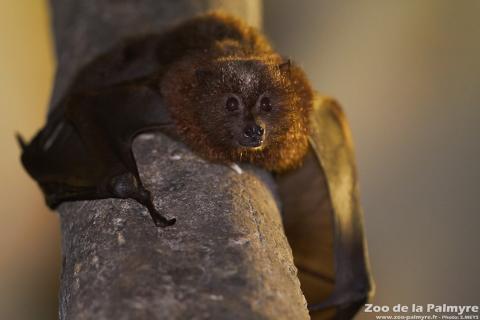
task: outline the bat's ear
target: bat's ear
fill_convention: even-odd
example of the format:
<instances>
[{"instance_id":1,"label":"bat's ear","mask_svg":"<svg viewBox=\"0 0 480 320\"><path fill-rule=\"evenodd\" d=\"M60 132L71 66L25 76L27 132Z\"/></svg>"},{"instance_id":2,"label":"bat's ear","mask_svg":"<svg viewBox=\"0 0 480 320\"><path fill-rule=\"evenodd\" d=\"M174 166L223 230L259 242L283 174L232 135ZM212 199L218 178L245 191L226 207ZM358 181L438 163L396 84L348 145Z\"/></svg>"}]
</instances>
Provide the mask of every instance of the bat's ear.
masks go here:
<instances>
[{"instance_id":1,"label":"bat's ear","mask_svg":"<svg viewBox=\"0 0 480 320\"><path fill-rule=\"evenodd\" d=\"M201 69L201 68L195 70L195 76L198 82L205 83L211 82L209 81L212 80L214 75L213 72L213 71L206 69Z\"/></svg>"},{"instance_id":2,"label":"bat's ear","mask_svg":"<svg viewBox=\"0 0 480 320\"><path fill-rule=\"evenodd\" d=\"M286 61L278 65L278 67L281 73L284 74L289 75L290 73L291 65L291 61L290 59L286 59Z\"/></svg>"}]
</instances>

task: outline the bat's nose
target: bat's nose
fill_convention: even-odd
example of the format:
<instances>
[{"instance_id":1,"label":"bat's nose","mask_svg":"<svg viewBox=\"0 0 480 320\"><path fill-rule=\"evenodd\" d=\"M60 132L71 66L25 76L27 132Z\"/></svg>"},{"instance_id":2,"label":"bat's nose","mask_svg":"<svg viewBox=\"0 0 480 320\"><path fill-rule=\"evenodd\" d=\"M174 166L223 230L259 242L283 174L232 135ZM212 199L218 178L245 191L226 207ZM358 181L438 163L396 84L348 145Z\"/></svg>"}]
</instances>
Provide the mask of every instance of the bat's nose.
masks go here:
<instances>
[{"instance_id":1,"label":"bat's nose","mask_svg":"<svg viewBox=\"0 0 480 320\"><path fill-rule=\"evenodd\" d=\"M252 140L261 140L263 137L265 131L264 128L257 124L249 124L251 125L247 125L244 129L244 136Z\"/></svg>"},{"instance_id":2,"label":"bat's nose","mask_svg":"<svg viewBox=\"0 0 480 320\"><path fill-rule=\"evenodd\" d=\"M243 129L242 135L239 139L238 143L244 147L251 148L257 148L261 146L264 142L265 130L263 126L253 122L247 124Z\"/></svg>"}]
</instances>

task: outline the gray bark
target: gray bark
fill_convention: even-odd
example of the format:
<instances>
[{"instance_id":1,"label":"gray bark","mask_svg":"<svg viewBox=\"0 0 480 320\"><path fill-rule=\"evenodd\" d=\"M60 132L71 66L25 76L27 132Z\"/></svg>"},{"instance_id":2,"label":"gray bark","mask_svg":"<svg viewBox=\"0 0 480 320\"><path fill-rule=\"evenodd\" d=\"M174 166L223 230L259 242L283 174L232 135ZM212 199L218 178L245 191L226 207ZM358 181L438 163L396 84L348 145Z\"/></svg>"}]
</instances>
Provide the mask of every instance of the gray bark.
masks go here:
<instances>
[{"instance_id":1,"label":"gray bark","mask_svg":"<svg viewBox=\"0 0 480 320\"><path fill-rule=\"evenodd\" d=\"M240 175L228 167L209 163L194 154L183 145L160 134L146 134L138 137L134 144L134 151L144 184L153 191L156 206L164 213L177 218L176 225L164 229L155 228L145 208L133 201L113 199L64 203L59 209L61 218L63 262L60 296L60 319L308 319L306 303L301 291L290 248L284 235L273 183L270 174L255 168L243 166L244 173ZM51 0L58 66L52 105L57 102L78 70L91 59L125 37L141 33L160 32L174 22L206 10L221 7L257 25L260 21L260 5L259 1L229 2L206 1L102 0L97 1Z\"/></svg>"}]
</instances>

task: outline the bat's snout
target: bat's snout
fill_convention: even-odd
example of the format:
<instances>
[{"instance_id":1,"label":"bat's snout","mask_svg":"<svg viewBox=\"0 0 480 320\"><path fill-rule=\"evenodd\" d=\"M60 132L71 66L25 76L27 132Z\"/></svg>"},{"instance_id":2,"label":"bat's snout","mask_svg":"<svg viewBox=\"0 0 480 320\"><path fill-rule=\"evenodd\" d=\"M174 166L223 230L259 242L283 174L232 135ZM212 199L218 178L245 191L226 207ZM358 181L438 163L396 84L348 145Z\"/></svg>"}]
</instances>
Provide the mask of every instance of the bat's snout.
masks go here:
<instances>
[{"instance_id":1,"label":"bat's snout","mask_svg":"<svg viewBox=\"0 0 480 320\"><path fill-rule=\"evenodd\" d=\"M258 124L254 123L253 124L249 124L245 126L242 137L239 142L242 146L252 148L260 147L264 141L265 131L264 127Z\"/></svg>"}]
</instances>

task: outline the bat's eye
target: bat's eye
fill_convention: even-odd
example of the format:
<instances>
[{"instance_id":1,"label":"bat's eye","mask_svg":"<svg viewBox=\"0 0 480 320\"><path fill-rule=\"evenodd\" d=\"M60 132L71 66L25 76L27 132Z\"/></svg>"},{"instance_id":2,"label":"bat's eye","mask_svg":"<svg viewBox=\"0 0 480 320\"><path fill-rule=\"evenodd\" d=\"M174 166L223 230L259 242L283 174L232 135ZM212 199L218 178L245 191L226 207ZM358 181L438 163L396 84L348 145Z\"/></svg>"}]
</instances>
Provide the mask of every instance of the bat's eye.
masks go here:
<instances>
[{"instance_id":1,"label":"bat's eye","mask_svg":"<svg viewBox=\"0 0 480 320\"><path fill-rule=\"evenodd\" d=\"M239 102L237 98L233 97L229 97L226 102L226 104L225 106L228 111L233 112L238 110L239 108Z\"/></svg>"},{"instance_id":2,"label":"bat's eye","mask_svg":"<svg viewBox=\"0 0 480 320\"><path fill-rule=\"evenodd\" d=\"M269 112L272 110L272 106L269 98L267 97L263 97L260 102L260 107L262 111Z\"/></svg>"}]
</instances>

